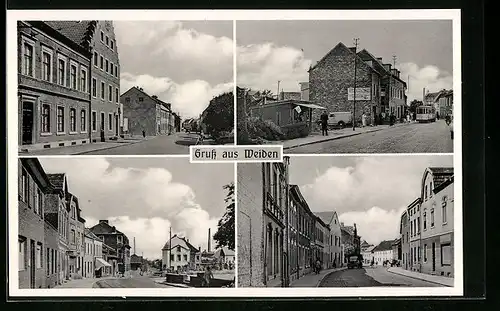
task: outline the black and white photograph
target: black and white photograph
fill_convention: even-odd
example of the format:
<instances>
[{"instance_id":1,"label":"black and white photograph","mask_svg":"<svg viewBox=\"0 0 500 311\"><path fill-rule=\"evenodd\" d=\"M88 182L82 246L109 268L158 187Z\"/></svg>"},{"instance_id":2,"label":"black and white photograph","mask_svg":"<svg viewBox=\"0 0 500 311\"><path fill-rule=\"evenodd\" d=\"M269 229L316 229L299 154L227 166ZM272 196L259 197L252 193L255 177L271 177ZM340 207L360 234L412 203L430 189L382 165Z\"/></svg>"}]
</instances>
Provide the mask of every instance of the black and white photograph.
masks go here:
<instances>
[{"instance_id":1,"label":"black and white photograph","mask_svg":"<svg viewBox=\"0 0 500 311\"><path fill-rule=\"evenodd\" d=\"M239 163L237 168L238 232L238 287L333 287L337 288L368 287L439 287L446 288L455 286L454 279L457 268L455 264L455 237L454 222L462 218L455 214L453 157L445 155L424 155L416 156L289 156L281 163Z\"/></svg>"},{"instance_id":2,"label":"black and white photograph","mask_svg":"<svg viewBox=\"0 0 500 311\"><path fill-rule=\"evenodd\" d=\"M285 152L292 154L371 153L453 153L453 111L459 109L453 101L453 72L454 66L452 20L310 20L236 21L237 61L237 143L242 145L261 144L282 144Z\"/></svg>"},{"instance_id":3,"label":"black and white photograph","mask_svg":"<svg viewBox=\"0 0 500 311\"><path fill-rule=\"evenodd\" d=\"M17 22L18 64L18 153L23 156L56 155L154 155L189 154L189 146L199 144L233 144L234 115L233 76L233 21L182 21L38 20Z\"/></svg>"},{"instance_id":4,"label":"black and white photograph","mask_svg":"<svg viewBox=\"0 0 500 311\"><path fill-rule=\"evenodd\" d=\"M48 158L27 157L18 159L19 182L18 193L18 248L17 275L10 275L12 283L16 278L19 289L52 289L57 297L57 289L128 288L163 288L234 287L235 270L234 193L234 164L191 164L188 158Z\"/></svg>"}]
</instances>

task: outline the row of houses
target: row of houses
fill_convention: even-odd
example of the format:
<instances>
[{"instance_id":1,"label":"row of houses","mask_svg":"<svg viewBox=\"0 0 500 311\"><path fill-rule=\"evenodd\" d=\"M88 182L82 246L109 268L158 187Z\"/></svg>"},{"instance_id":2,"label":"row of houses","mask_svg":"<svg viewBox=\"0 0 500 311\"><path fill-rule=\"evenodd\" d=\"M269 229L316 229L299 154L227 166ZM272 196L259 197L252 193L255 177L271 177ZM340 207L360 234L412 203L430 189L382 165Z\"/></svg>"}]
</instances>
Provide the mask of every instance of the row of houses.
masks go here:
<instances>
[{"instance_id":1,"label":"row of houses","mask_svg":"<svg viewBox=\"0 0 500 311\"><path fill-rule=\"evenodd\" d=\"M18 242L18 266L19 288L51 288L69 281L72 279L97 277L105 275L125 274L130 268L130 256L128 238L105 220L90 228L86 228L85 220L82 216L82 205L77 196L71 193L68 184L67 175L63 173L53 174L47 174L37 158L19 158L18 163L18 213L19 217Z\"/></svg>"},{"instance_id":2,"label":"row of houses","mask_svg":"<svg viewBox=\"0 0 500 311\"><path fill-rule=\"evenodd\" d=\"M284 163L238 164L238 287L287 287L293 281L311 272L313 263L320 259L323 269L342 266L347 263L346 257L350 254L360 251L360 239L355 226L346 226L338 221L338 214L334 211L330 212L314 213L302 195L299 186L288 184L289 157L285 157Z\"/></svg>"},{"instance_id":3,"label":"row of houses","mask_svg":"<svg viewBox=\"0 0 500 311\"><path fill-rule=\"evenodd\" d=\"M425 93L423 103L429 106L433 106L435 109L438 117L444 117L449 115L453 115L453 90L443 89L437 92L431 92Z\"/></svg>"},{"instance_id":4,"label":"row of houses","mask_svg":"<svg viewBox=\"0 0 500 311\"><path fill-rule=\"evenodd\" d=\"M367 124L374 124L376 119L381 115L386 117L392 114L399 120L405 116L408 108L406 91L407 83L400 77L400 71L391 64L383 62L382 58L376 57L365 49L358 51L353 47L348 47L340 42L312 67L308 70L309 82L300 82L300 92L286 92L282 91L274 97L265 96L247 104L251 115L271 120L284 129L301 124L307 125L312 130L315 124L320 118L321 113L326 109L328 113L335 112L349 112L354 115L357 122L361 122L361 116L365 115Z\"/></svg>"},{"instance_id":5,"label":"row of houses","mask_svg":"<svg viewBox=\"0 0 500 311\"><path fill-rule=\"evenodd\" d=\"M202 251L200 246L197 248L191 244L187 238L176 235L172 236L170 240L166 242L162 249L162 270L173 272L183 272L204 270L208 266L219 270L226 269L233 269L235 266L235 252L225 247L218 248L213 252L210 247L210 230L208 248Z\"/></svg>"}]
</instances>

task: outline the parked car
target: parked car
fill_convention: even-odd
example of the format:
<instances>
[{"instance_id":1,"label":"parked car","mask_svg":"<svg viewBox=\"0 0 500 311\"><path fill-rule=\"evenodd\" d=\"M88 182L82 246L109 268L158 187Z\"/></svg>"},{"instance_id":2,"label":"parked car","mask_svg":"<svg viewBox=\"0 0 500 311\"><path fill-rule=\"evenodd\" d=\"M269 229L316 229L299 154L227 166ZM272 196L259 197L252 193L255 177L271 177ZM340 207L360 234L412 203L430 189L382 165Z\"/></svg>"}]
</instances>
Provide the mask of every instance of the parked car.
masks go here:
<instances>
[{"instance_id":1,"label":"parked car","mask_svg":"<svg viewBox=\"0 0 500 311\"><path fill-rule=\"evenodd\" d=\"M358 268L362 268L362 257L361 259L359 255L351 255L353 256L349 256L348 262L347 264L347 268L350 269Z\"/></svg>"},{"instance_id":2,"label":"parked car","mask_svg":"<svg viewBox=\"0 0 500 311\"><path fill-rule=\"evenodd\" d=\"M353 124L352 123L352 116L351 112L332 112L330 113L329 114L328 123L329 127L338 127L343 128L347 125Z\"/></svg>"}]
</instances>

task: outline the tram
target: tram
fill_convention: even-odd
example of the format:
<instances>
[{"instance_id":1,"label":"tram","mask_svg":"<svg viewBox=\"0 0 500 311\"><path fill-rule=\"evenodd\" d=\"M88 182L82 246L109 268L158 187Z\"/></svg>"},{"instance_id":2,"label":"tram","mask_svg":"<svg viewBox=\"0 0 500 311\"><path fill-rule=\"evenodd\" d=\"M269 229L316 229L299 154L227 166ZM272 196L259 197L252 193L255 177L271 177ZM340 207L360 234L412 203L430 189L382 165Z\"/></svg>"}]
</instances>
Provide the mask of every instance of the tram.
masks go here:
<instances>
[{"instance_id":1,"label":"tram","mask_svg":"<svg viewBox=\"0 0 500 311\"><path fill-rule=\"evenodd\" d=\"M422 106L420 106L416 108L416 121L419 122L434 122L436 119L436 111L435 107L426 105Z\"/></svg>"}]
</instances>

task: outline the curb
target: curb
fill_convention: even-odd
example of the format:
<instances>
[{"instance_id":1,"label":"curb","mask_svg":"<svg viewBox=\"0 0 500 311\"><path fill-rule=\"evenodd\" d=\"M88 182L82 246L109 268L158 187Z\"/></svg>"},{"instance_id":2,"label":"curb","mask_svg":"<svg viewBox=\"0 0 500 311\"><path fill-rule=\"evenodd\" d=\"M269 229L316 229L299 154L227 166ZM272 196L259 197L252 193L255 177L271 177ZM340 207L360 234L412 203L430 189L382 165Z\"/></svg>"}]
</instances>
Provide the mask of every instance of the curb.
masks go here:
<instances>
[{"instance_id":1,"label":"curb","mask_svg":"<svg viewBox=\"0 0 500 311\"><path fill-rule=\"evenodd\" d=\"M391 272L388 268L387 270L390 274L391 273L403 276L410 278L419 280L431 283L436 284L443 286L450 287L454 287L454 285L452 286L445 284L434 281L431 281L424 279L413 276L411 276L404 274L392 271Z\"/></svg>"},{"instance_id":2,"label":"curb","mask_svg":"<svg viewBox=\"0 0 500 311\"><path fill-rule=\"evenodd\" d=\"M339 136L330 138L328 139L320 140L312 142L307 142L287 147L284 147L283 150L286 150L295 148L308 145L319 143L336 140L355 136L363 134L371 133L384 130L386 129L381 128L383 129L378 128L380 129L375 129L364 132L358 133L353 133ZM396 124L397 127L400 126L410 125L412 123L402 123L404 124L399 123L401 124Z\"/></svg>"},{"instance_id":3,"label":"curb","mask_svg":"<svg viewBox=\"0 0 500 311\"><path fill-rule=\"evenodd\" d=\"M71 154L73 155L81 155L91 153L96 151L107 150L116 148L131 145L136 144L145 140L140 140L136 142L122 143L121 145L113 146L106 147L93 150L76 153Z\"/></svg>"},{"instance_id":4,"label":"curb","mask_svg":"<svg viewBox=\"0 0 500 311\"><path fill-rule=\"evenodd\" d=\"M343 268L340 268L334 271L332 271L324 275L317 283L315 287L320 287L321 284L325 278L334 273L348 269L345 267L341 267Z\"/></svg>"}]
</instances>

